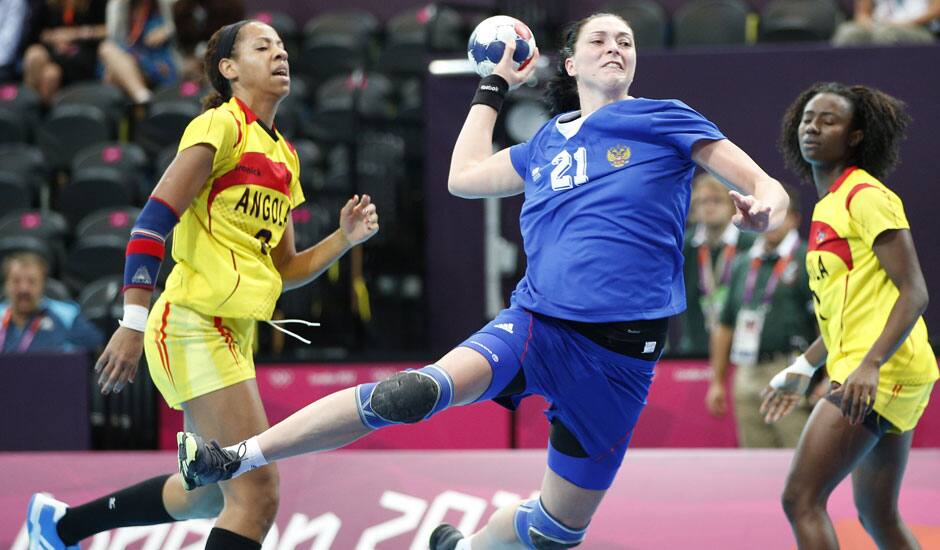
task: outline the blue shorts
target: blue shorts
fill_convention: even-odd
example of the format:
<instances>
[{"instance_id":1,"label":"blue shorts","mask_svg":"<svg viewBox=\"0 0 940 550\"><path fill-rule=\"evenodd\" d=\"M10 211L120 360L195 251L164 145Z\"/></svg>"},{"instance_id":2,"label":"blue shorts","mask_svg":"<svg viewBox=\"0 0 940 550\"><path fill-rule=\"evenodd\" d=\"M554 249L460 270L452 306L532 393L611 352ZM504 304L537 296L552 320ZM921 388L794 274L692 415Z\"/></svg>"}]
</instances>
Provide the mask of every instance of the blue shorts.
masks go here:
<instances>
[{"instance_id":1,"label":"blue shorts","mask_svg":"<svg viewBox=\"0 0 940 550\"><path fill-rule=\"evenodd\" d=\"M602 347L572 328L563 321L533 314L515 306L501 311L496 318L461 344L482 354L493 368L493 379L488 389L477 400L494 399L513 408L527 395L539 394L551 403L546 413L553 426L553 436L548 448L548 465L557 474L579 487L598 490L609 489L622 461L638 418L645 405L656 362L629 357ZM583 453L571 452L559 445L555 434L556 426L573 436Z\"/></svg>"}]
</instances>

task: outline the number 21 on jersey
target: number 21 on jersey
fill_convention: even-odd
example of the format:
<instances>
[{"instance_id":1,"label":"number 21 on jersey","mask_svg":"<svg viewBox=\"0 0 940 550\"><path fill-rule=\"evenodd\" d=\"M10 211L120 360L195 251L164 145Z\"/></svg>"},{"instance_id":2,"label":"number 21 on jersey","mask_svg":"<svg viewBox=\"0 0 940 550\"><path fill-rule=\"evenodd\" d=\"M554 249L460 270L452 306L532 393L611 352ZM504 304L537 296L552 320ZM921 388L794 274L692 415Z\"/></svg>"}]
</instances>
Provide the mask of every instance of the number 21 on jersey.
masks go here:
<instances>
[{"instance_id":1,"label":"number 21 on jersey","mask_svg":"<svg viewBox=\"0 0 940 550\"><path fill-rule=\"evenodd\" d=\"M588 181L587 170L587 155L585 147L578 147L573 156L566 150L562 150L559 154L554 157L551 163L554 167L551 172L551 185L553 190L557 191L570 189L576 186L580 186ZM575 171L573 176L569 173L572 167L573 160Z\"/></svg>"}]
</instances>

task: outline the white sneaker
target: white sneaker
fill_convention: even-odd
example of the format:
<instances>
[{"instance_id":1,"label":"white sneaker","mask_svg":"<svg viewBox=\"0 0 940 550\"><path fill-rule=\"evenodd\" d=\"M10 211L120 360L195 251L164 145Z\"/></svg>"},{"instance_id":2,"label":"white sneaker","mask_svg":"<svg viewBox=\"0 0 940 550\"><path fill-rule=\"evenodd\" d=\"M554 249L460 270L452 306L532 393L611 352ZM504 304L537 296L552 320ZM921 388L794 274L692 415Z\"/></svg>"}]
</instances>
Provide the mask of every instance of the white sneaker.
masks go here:
<instances>
[{"instance_id":1,"label":"white sneaker","mask_svg":"<svg viewBox=\"0 0 940 550\"><path fill-rule=\"evenodd\" d=\"M27 516L27 524L29 541L28 550L79 550L79 545L66 546L60 538L57 532L57 523L65 514L68 508L66 504L53 498L47 493L35 493L29 502Z\"/></svg>"}]
</instances>

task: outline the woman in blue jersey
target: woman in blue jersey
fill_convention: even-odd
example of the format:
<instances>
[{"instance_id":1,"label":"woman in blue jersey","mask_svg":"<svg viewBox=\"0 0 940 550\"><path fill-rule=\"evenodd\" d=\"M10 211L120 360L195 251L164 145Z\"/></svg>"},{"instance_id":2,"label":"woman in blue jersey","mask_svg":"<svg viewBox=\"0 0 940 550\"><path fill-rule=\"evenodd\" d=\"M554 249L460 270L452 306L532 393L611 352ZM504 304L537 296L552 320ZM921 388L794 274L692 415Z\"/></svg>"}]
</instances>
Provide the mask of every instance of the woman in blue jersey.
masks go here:
<instances>
[{"instance_id":1,"label":"woman in blue jersey","mask_svg":"<svg viewBox=\"0 0 940 550\"><path fill-rule=\"evenodd\" d=\"M225 479L269 462L298 454L336 448L383 426L422 420L447 407L493 399L512 407L528 394L543 394L551 404L547 414L552 423L547 468L539 498L498 509L481 531L466 539L453 526L441 525L431 536L431 549L564 548L579 545L594 512L618 470L646 396L666 336L667 318L685 308L681 249L693 171L698 163L737 191L732 191L739 228L762 231L781 223L789 201L781 186L699 114L678 101L638 99L628 95L636 61L632 28L619 16L597 14L575 23L566 35L562 74L550 89L558 111L566 112L547 123L527 142L492 154L492 133L503 95L530 78L535 63L518 72L511 68L512 43L492 75L483 79L454 149L448 185L454 195L469 198L526 195L520 221L528 262L526 273L513 294L511 307L434 364L420 370L400 373L386 381L343 390L312 404L248 442L249 454L186 435L180 448L183 476L196 485Z\"/></svg>"}]
</instances>

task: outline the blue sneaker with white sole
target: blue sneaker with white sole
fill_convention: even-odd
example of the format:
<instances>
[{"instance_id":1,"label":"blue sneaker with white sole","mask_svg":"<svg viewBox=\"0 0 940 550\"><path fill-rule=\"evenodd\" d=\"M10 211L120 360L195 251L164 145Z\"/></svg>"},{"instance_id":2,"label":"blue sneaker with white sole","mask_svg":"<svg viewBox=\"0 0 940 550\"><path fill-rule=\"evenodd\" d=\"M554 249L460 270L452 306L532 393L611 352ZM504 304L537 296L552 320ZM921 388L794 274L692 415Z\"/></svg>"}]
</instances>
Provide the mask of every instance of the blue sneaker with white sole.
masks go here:
<instances>
[{"instance_id":1,"label":"blue sneaker with white sole","mask_svg":"<svg viewBox=\"0 0 940 550\"><path fill-rule=\"evenodd\" d=\"M53 498L48 493L36 493L31 498L28 506L27 521L28 536L29 540L28 550L79 550L79 545L66 546L60 538L57 532L58 521L64 516L68 508L66 504Z\"/></svg>"}]
</instances>

